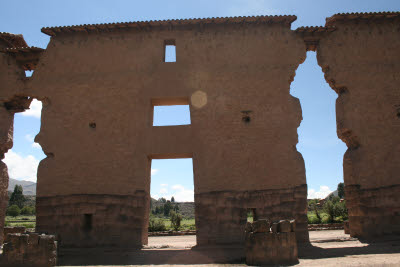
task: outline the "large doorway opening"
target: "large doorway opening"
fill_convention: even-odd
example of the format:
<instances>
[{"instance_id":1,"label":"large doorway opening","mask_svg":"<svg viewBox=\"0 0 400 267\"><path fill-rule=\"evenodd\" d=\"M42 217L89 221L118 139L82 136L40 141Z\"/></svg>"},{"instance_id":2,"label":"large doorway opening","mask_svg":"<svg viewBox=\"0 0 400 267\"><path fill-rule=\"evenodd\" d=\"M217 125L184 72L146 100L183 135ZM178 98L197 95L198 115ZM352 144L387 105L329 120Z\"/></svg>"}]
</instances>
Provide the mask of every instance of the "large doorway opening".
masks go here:
<instances>
[{"instance_id":1,"label":"large doorway opening","mask_svg":"<svg viewBox=\"0 0 400 267\"><path fill-rule=\"evenodd\" d=\"M345 202L340 202L341 194L338 190L339 184L343 185L343 155L347 148L345 144L337 137L335 103L338 95L330 87L324 78L324 74L318 64L315 52L307 52L307 57L304 63L300 65L296 72L296 75L291 85L291 94L299 99L301 104L303 119L298 130L299 141L297 145L297 149L303 156L305 163L308 188L308 222L312 224L317 223L321 223L340 222L347 219L345 214L329 214L327 205L345 205Z\"/></svg>"},{"instance_id":2,"label":"large doorway opening","mask_svg":"<svg viewBox=\"0 0 400 267\"><path fill-rule=\"evenodd\" d=\"M4 163L6 163L8 169L9 179L8 194L9 200L6 212L5 226L21 226L30 231L34 230L36 226L36 196L37 174L37 169L40 161L46 157L42 150L41 146L35 142L35 137L40 130L41 118L42 102L36 99L33 99L28 110L14 115L13 136L13 147L5 154Z\"/></svg>"},{"instance_id":3,"label":"large doorway opening","mask_svg":"<svg viewBox=\"0 0 400 267\"><path fill-rule=\"evenodd\" d=\"M189 249L196 245L195 209L194 198L194 187L193 164L192 158L178 158L174 159L152 159L151 166L150 201L149 224L149 233L148 246L152 248L160 248ZM178 232L178 236L167 236L173 232Z\"/></svg>"}]
</instances>

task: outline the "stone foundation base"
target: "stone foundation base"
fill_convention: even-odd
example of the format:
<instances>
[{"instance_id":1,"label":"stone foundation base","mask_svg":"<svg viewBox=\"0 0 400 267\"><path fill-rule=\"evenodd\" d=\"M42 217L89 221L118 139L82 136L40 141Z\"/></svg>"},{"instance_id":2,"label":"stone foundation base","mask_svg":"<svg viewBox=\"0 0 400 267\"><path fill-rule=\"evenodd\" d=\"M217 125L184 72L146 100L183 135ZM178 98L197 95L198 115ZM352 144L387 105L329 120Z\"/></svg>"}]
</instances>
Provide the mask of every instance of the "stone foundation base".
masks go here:
<instances>
[{"instance_id":1,"label":"stone foundation base","mask_svg":"<svg viewBox=\"0 0 400 267\"><path fill-rule=\"evenodd\" d=\"M76 195L49 197L38 197L36 209L37 211L37 231L56 235L61 247L98 247L102 246L113 247L124 247L129 248L140 247L147 242L148 219L146 219L146 212L149 207L149 196L143 191L138 191L133 195L128 196L108 195Z\"/></svg>"},{"instance_id":2,"label":"stone foundation base","mask_svg":"<svg viewBox=\"0 0 400 267\"><path fill-rule=\"evenodd\" d=\"M388 235L400 235L400 185L396 185L372 189L360 189L360 186L355 185L345 186L346 202L349 212L349 226L350 236L355 237L369 239L374 239Z\"/></svg>"},{"instance_id":3,"label":"stone foundation base","mask_svg":"<svg viewBox=\"0 0 400 267\"><path fill-rule=\"evenodd\" d=\"M290 265L298 263L298 252L295 232L295 221L282 220L271 224L268 220L260 220L253 223L254 224L248 223L246 230L246 241L245 246L246 260L246 264L259 266L270 265Z\"/></svg>"},{"instance_id":4,"label":"stone foundation base","mask_svg":"<svg viewBox=\"0 0 400 267\"><path fill-rule=\"evenodd\" d=\"M57 261L57 243L54 236L44 235L40 235L36 233L31 233L27 234L7 234L7 241L3 248L3 253L2 266L6 266L11 267L15 266L38 267L46 267L55 266Z\"/></svg>"},{"instance_id":5,"label":"stone foundation base","mask_svg":"<svg viewBox=\"0 0 400 267\"><path fill-rule=\"evenodd\" d=\"M301 186L286 189L234 192L230 191L195 194L195 204L197 236L197 245L201 246L238 244L240 246L244 246L245 236L245 228L247 220L247 213L250 209L255 212L256 219L268 219L272 221L279 220L282 218L292 219L296 219L296 237L298 242L309 242L307 226L307 185Z\"/></svg>"}]
</instances>

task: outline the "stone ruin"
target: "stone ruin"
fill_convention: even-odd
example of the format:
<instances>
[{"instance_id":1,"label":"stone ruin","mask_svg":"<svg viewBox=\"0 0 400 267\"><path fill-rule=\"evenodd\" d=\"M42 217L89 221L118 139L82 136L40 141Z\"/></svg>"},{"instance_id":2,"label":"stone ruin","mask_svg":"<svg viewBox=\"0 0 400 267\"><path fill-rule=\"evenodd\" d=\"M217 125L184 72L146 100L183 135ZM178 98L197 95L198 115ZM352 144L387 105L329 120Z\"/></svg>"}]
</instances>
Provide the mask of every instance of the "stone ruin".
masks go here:
<instances>
[{"instance_id":1,"label":"stone ruin","mask_svg":"<svg viewBox=\"0 0 400 267\"><path fill-rule=\"evenodd\" d=\"M46 50L28 46L21 35L0 33L0 160L12 146L14 113L25 111L34 97L43 103L40 133L35 137L47 157L39 164L37 190L37 231L57 235L61 247L96 247L100 246L139 247L146 243L149 212L151 159L192 158L194 171L195 211L198 246L244 246L247 209L253 209L259 218L295 218L297 242L308 242L307 219L307 186L303 157L295 148L298 141L297 131L302 119L300 101L290 94L290 84L299 65L305 60L307 51L316 51L318 61L330 86L338 95L336 106L338 135L349 147L344 156L344 182L349 215L349 230L351 236L369 239L400 233L400 179L400 82L398 74L400 70L400 13L396 12L337 14L327 18L325 26L290 28L297 16L264 16L116 23L43 28L42 32L52 37ZM153 127L153 106L190 104L191 125ZM0 161L0 228L4 226L8 179L7 166ZM176 62L165 62L165 45L176 45ZM25 77L24 70L34 70L33 77Z\"/></svg>"},{"instance_id":2,"label":"stone ruin","mask_svg":"<svg viewBox=\"0 0 400 267\"><path fill-rule=\"evenodd\" d=\"M295 229L295 220L282 220L272 223L268 220L263 220L258 220L253 223L247 223L246 228L246 239L245 244L246 264L254 266L275 265L290 265L298 263L298 253Z\"/></svg>"},{"instance_id":3,"label":"stone ruin","mask_svg":"<svg viewBox=\"0 0 400 267\"><path fill-rule=\"evenodd\" d=\"M57 243L55 240L55 236L51 235L40 235L37 233L9 233L5 239L3 249L3 254L0 260L0 266L16 267L18 266L31 267L45 267L56 266L57 258Z\"/></svg>"},{"instance_id":4,"label":"stone ruin","mask_svg":"<svg viewBox=\"0 0 400 267\"><path fill-rule=\"evenodd\" d=\"M4 236L5 237L9 234L14 234L19 233L21 234L26 232L26 228L24 227L4 227L4 232L3 230ZM1 243L0 243L1 246L3 244Z\"/></svg>"}]
</instances>

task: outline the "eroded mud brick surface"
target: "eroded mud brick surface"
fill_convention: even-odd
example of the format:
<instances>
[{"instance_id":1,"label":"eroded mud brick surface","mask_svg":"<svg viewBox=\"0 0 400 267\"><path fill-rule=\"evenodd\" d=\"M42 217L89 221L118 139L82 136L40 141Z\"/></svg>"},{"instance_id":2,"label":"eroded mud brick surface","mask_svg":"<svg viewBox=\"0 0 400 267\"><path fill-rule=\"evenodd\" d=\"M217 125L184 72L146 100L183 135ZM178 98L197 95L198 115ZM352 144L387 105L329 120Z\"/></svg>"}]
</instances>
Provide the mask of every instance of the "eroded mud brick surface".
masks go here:
<instances>
[{"instance_id":1,"label":"eroded mud brick surface","mask_svg":"<svg viewBox=\"0 0 400 267\"><path fill-rule=\"evenodd\" d=\"M320 41L317 51L318 62L325 73L325 78L330 85L339 95L336 103L337 129L338 135L348 146L343 163L346 198L349 211L349 220L350 234L354 236L368 238L385 235L400 234L400 203L399 199L400 189L399 175L400 171L400 115L399 110L400 98L399 81L400 63L400 30L399 26L400 18L399 13L384 13L380 14L360 14L355 16L340 14L327 19L326 26L334 26L336 30Z\"/></svg>"}]
</instances>

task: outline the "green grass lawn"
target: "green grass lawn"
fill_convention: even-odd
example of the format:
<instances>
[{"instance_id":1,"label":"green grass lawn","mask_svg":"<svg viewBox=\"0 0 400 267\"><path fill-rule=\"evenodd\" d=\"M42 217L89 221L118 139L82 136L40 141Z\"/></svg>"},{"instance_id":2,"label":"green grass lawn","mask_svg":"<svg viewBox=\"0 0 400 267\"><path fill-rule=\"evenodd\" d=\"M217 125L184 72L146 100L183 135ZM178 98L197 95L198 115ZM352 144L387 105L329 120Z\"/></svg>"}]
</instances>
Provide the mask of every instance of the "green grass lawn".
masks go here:
<instances>
[{"instance_id":1,"label":"green grass lawn","mask_svg":"<svg viewBox=\"0 0 400 267\"><path fill-rule=\"evenodd\" d=\"M195 219L182 219L181 223L181 227L180 230L195 230ZM165 225L168 231L169 230L173 230L171 224L171 220L166 218L162 218L162 220Z\"/></svg>"},{"instance_id":2,"label":"green grass lawn","mask_svg":"<svg viewBox=\"0 0 400 267\"><path fill-rule=\"evenodd\" d=\"M18 226L22 226L28 228L35 228L36 224L36 216L34 215L21 215L16 217L6 216L5 226L15 227Z\"/></svg>"},{"instance_id":3,"label":"green grass lawn","mask_svg":"<svg viewBox=\"0 0 400 267\"><path fill-rule=\"evenodd\" d=\"M22 221L20 222L27 221L36 221L36 216L34 215L20 215L16 217L8 216L6 216L6 222L9 221Z\"/></svg>"}]
</instances>

